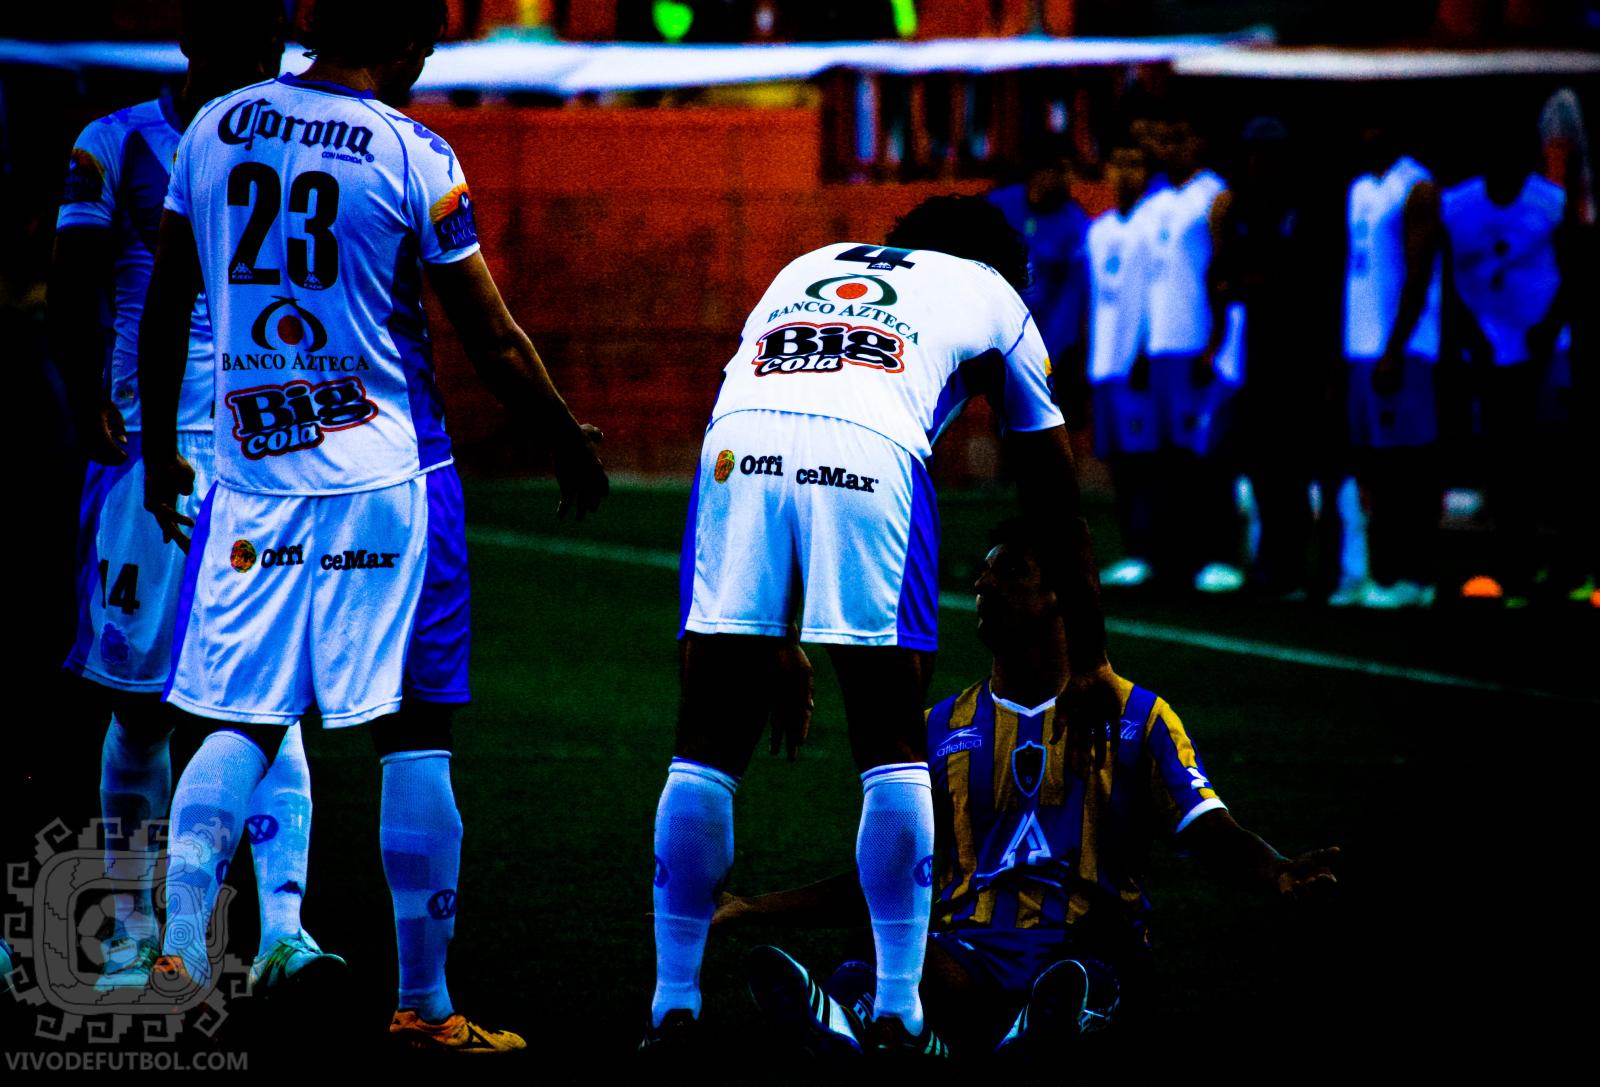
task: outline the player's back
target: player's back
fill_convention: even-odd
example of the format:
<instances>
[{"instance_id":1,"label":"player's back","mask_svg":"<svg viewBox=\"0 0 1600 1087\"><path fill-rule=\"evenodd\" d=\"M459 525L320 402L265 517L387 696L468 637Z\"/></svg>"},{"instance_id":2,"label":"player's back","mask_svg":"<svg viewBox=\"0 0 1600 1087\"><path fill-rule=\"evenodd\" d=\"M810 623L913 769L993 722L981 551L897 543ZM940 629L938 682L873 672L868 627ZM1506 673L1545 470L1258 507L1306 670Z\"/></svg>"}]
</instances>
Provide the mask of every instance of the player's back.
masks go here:
<instances>
[{"instance_id":1,"label":"player's back","mask_svg":"<svg viewBox=\"0 0 1600 1087\"><path fill-rule=\"evenodd\" d=\"M1428 171L1414 159L1403 155L1381 175L1366 174L1352 182L1347 203L1348 239L1345 302L1345 353L1351 359L1375 359L1383 353L1400 307L1406 267L1404 224L1404 208L1417 184L1432 180ZM1427 302L1407 347L1410 354L1431 359L1438 354L1440 298L1440 276L1436 269Z\"/></svg>"},{"instance_id":2,"label":"player's back","mask_svg":"<svg viewBox=\"0 0 1600 1087\"><path fill-rule=\"evenodd\" d=\"M1149 273L1151 230L1148 202L1140 202L1126 217L1114 208L1099 216L1090 227L1087 243L1091 280L1089 375L1092 382L1126 374L1140 349L1146 316L1146 278Z\"/></svg>"},{"instance_id":3,"label":"player's back","mask_svg":"<svg viewBox=\"0 0 1600 1087\"><path fill-rule=\"evenodd\" d=\"M1210 335L1211 310L1205 281L1213 251L1208 216L1215 197L1227 187L1219 176L1208 170L1202 170L1178 187L1161 190L1149 197L1149 213L1154 219L1153 257L1149 279L1149 352L1154 355L1198 352L1205 347Z\"/></svg>"},{"instance_id":4,"label":"player's back","mask_svg":"<svg viewBox=\"0 0 1600 1087\"><path fill-rule=\"evenodd\" d=\"M196 118L180 148L167 206L187 216L194 230L215 327L217 412L231 436L218 434L217 478L241 490L307 495L362 490L397 483L451 460L421 301L421 261L449 262L477 251L469 194L452 151L439 137L368 95L338 85L283 76L218 99Z\"/></svg>"},{"instance_id":5,"label":"player's back","mask_svg":"<svg viewBox=\"0 0 1600 1087\"><path fill-rule=\"evenodd\" d=\"M937 436L972 394L1002 385L1006 415L1020 429L1036 429L1037 404L1049 404L1047 356L1024 303L1007 282L987 265L928 250L903 250L847 242L831 245L799 257L778 274L744 324L740 348L728 364L713 419L739 411L764 409L845 419L882 434L919 457L926 459Z\"/></svg>"}]
</instances>

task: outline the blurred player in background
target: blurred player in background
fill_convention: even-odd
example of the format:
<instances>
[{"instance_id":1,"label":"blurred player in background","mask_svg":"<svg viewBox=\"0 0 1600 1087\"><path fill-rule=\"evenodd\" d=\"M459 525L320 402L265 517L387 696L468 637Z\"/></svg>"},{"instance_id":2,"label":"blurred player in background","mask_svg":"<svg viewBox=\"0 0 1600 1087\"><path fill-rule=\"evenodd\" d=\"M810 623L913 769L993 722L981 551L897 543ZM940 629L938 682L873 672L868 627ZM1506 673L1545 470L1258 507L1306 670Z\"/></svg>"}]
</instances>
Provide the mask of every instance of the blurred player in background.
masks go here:
<instances>
[{"instance_id":1,"label":"blurred player in background","mask_svg":"<svg viewBox=\"0 0 1600 1087\"><path fill-rule=\"evenodd\" d=\"M1237 187L1218 196L1214 211L1217 248L1212 281L1223 307L1237 302L1245 307L1247 372L1235 404L1233 445L1252 484L1260 519L1260 539L1252 587L1279 599L1325 598L1338 586L1340 527L1334 500L1338 487L1333 389L1338 384L1337 362L1339 233L1336 214L1326 214L1285 127L1274 117L1251 120L1244 132L1245 167ZM1323 499L1321 520L1314 521L1309 487L1319 482ZM1311 565L1314 530L1318 536L1315 567Z\"/></svg>"},{"instance_id":2,"label":"blurred player in background","mask_svg":"<svg viewBox=\"0 0 1600 1087\"><path fill-rule=\"evenodd\" d=\"M393 902L399 952L399 1000L389 1034L410 1047L449 1052L502 1052L525 1047L518 1035L479 1027L455 1010L445 980L445 954L454 931L462 828L450 778L452 711L467 700L468 591L461 492L435 381L421 287L425 275L485 381L522 424L555 447L564 509L593 510L608 489L604 472L529 341L509 314L479 252L471 194L453 150L438 136L396 111L445 28L444 0L318 0L307 33L316 60L302 76L285 75L218 99L197 116L178 148L139 345L139 378L145 413L146 503L167 534L189 544L167 700L212 730L180 778L172 803L168 925L154 983L182 991L209 968L200 942L216 900L215 871L233 853L251 792L267 772L286 727L315 705L328 728L368 724L382 764L381 848ZM177 495L191 491L194 473L174 444L188 315L204 286L215 330L216 480L195 519L177 511Z\"/></svg>"},{"instance_id":3,"label":"blurred player in background","mask_svg":"<svg viewBox=\"0 0 1600 1087\"><path fill-rule=\"evenodd\" d=\"M1369 126L1361 135L1361 174L1350 186L1347 207L1347 245L1343 350L1348 363L1350 434L1359 479L1368 499L1369 581L1346 583L1329 600L1329 604L1389 608L1427 606L1433 602L1441 494L1435 457L1438 428L1434 374L1440 346L1440 258L1439 191L1425 167L1401 151L1394 127L1382 123Z\"/></svg>"},{"instance_id":4,"label":"blurred player in background","mask_svg":"<svg viewBox=\"0 0 1600 1087\"><path fill-rule=\"evenodd\" d=\"M930 1019L959 1056L999 1053L1059 1067L1073 1038L1111 1026L1142 996L1151 967L1144 865L1151 844L1159 838L1194 856L1217 878L1251 892L1292 899L1331 891L1336 848L1318 849L1291 860L1236 822L1212 786L1195 747L1173 708L1152 692L1117 677L1121 715L1114 759L1096 767L1081 760L1069 736L1057 735L1057 699L1070 679L1069 615L1040 572L1040 544L1025 523L1001 524L976 583L979 638L994 652L990 676L930 710L926 724L935 794L934 920L922 990ZM857 964L847 964L823 987L786 953L764 946L750 955L751 996L801 1045L822 1056L860 1053L860 1024L873 1007ZM853 874L847 873L805 888L748 898L723 897L718 923L764 916L814 923L859 924L864 911Z\"/></svg>"},{"instance_id":5,"label":"blurred player in background","mask_svg":"<svg viewBox=\"0 0 1600 1087\"><path fill-rule=\"evenodd\" d=\"M1160 485L1160 433L1155 399L1149 387L1133 388L1129 375L1140 355L1148 319L1148 278L1154 240L1147 192L1150 160L1132 139L1110 149L1104 175L1115 206L1097 218L1089 229L1086 246L1090 280L1087 374L1093 397L1094 430L1097 455L1108 462L1113 478L1123 556L1100 573L1103 585L1138 586L1148 581L1153 573L1150 557L1156 553L1156 507Z\"/></svg>"},{"instance_id":6,"label":"blurred player in background","mask_svg":"<svg viewBox=\"0 0 1600 1087\"><path fill-rule=\"evenodd\" d=\"M1191 581L1202 592L1232 592L1243 586L1230 530L1233 507L1231 482L1216 456L1222 437L1221 411L1231 390L1217 366L1227 333L1227 323L1213 308L1209 284L1213 246L1211 222L1214 204L1227 185L1216 173L1200 165L1202 142L1191 121L1181 116L1162 126L1160 165L1169 185L1150 194L1147 212L1153 223L1147 292L1145 352L1130 371L1129 386L1138 392L1148 388L1155 399L1162 462L1157 535L1167 554L1154 557L1157 575Z\"/></svg>"},{"instance_id":7,"label":"blurred player in background","mask_svg":"<svg viewBox=\"0 0 1600 1087\"><path fill-rule=\"evenodd\" d=\"M1459 315L1476 378L1481 427L1489 452L1488 501L1495 528L1494 573L1473 578L1465 589L1470 596L1503 597L1507 603L1525 603L1534 587L1536 528L1563 501L1556 478L1551 426L1560 422L1561 408L1554 393L1571 385L1564 367L1568 302L1561 269L1566 197L1562 188L1536 173L1539 149L1532 119L1508 110L1490 116L1484 135L1484 174L1448 189L1441 197L1441 212L1450 254L1454 312Z\"/></svg>"},{"instance_id":8,"label":"blurred player in background","mask_svg":"<svg viewBox=\"0 0 1600 1087\"><path fill-rule=\"evenodd\" d=\"M163 539L158 525L143 512L144 484L136 347L169 172L182 130L206 101L277 73L283 49L285 13L279 0L259 0L227 6L192 0L184 5L182 47L190 65L181 93L125 109L89 124L74 144L58 221L50 289L51 327L88 465L80 521L79 633L65 666L94 685L89 701L98 722L111 715L101 752L101 816L119 832L107 832L108 870L114 879L139 884L135 893L117 896L115 931L106 943L102 989L145 987L160 946L152 889L157 851L147 832L149 821L166 817L171 791L169 739L173 718L158 699L168 677L184 553ZM301 926L312 804L300 726L287 729L272 768L252 794L247 810L260 899L260 946L252 977L267 988L344 962L322 952ZM208 490L212 474L212 332L203 297L194 308L187 341L188 368L178 407L178 449L195 470L198 491ZM184 500L185 514L197 513L199 494Z\"/></svg>"},{"instance_id":9,"label":"blurred player in background","mask_svg":"<svg viewBox=\"0 0 1600 1087\"><path fill-rule=\"evenodd\" d=\"M678 738L655 823L656 984L644 1049L682 1053L695 1036L701 1004L699 971L716 898L733 860L733 797L794 649L790 638L827 644L843 695L851 747L865 795L855 856L876 943L875 1016L866 1033L874 1049L925 1056L943 1055L944 1047L925 1022L917 992L929 913L933 859L933 808L921 709L936 646L938 522L935 497L925 464L939 435L972 395L986 395L1002 423L1023 509L1039 526L1046 579L1072 609L1075 676L1062 701L1085 741L1106 728L1115 710L1092 558L1062 416L1051 399L1049 358L1017 289L1027 285L1026 249L997 209L980 198L950 196L925 200L897 223L883 246L839 242L795 259L777 276L745 323L740 351L728 362L693 487L681 565L683 666Z\"/></svg>"}]
</instances>

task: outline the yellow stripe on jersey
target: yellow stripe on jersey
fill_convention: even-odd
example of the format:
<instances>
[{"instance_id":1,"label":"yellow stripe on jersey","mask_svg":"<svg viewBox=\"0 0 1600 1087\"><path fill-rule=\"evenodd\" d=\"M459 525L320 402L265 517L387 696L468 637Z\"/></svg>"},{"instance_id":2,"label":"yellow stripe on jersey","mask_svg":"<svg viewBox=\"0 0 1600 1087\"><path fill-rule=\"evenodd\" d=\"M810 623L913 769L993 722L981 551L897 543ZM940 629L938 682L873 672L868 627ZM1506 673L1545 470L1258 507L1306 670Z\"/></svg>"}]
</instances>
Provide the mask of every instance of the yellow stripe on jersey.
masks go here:
<instances>
[{"instance_id":1,"label":"yellow stripe on jersey","mask_svg":"<svg viewBox=\"0 0 1600 1087\"><path fill-rule=\"evenodd\" d=\"M1066 779L1066 759L1060 744L1052 745L1050 741L1058 708L1053 706L1045 712L1042 722L1042 741L1046 746L1046 753L1043 780L1040 787L1039 801L1040 807L1059 807L1065 804L1068 794Z\"/></svg>"},{"instance_id":2,"label":"yellow stripe on jersey","mask_svg":"<svg viewBox=\"0 0 1600 1087\"><path fill-rule=\"evenodd\" d=\"M1198 761L1193 746L1179 717L1163 699L1157 699L1151 721L1146 730L1147 738L1158 722L1165 728L1173 744L1179 759L1183 766L1193 768L1198 767ZM1217 793L1208 786L1195 791L1202 800L1217 798Z\"/></svg>"}]
</instances>

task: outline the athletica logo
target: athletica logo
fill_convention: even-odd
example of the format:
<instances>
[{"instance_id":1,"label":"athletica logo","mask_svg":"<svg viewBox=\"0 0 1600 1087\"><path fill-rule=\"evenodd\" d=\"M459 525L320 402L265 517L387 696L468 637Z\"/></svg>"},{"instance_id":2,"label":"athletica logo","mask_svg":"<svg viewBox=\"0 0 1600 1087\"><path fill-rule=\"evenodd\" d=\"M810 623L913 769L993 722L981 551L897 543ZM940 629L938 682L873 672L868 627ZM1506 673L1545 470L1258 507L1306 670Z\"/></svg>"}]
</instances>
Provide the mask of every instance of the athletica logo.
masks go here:
<instances>
[{"instance_id":1,"label":"athletica logo","mask_svg":"<svg viewBox=\"0 0 1600 1087\"><path fill-rule=\"evenodd\" d=\"M248 817L245 824L249 840L252 845L263 843L272 839L277 835L279 828L279 822L269 814L256 814Z\"/></svg>"},{"instance_id":2,"label":"athletica logo","mask_svg":"<svg viewBox=\"0 0 1600 1087\"><path fill-rule=\"evenodd\" d=\"M280 386L259 386L228 393L224 398L234 417L233 435L240 443L244 455L251 461L321 445L326 432L344 430L365 424L379 415L379 407L367 397L362 381L353 375L314 385L305 381L293 381Z\"/></svg>"},{"instance_id":3,"label":"athletica logo","mask_svg":"<svg viewBox=\"0 0 1600 1087\"><path fill-rule=\"evenodd\" d=\"M765 455L758 457L751 455L746 455L740 462L739 466L741 474L747 475L758 474L782 477L782 457Z\"/></svg>"},{"instance_id":4,"label":"athletica logo","mask_svg":"<svg viewBox=\"0 0 1600 1087\"><path fill-rule=\"evenodd\" d=\"M795 485L815 485L875 493L874 484L880 480L876 477L867 477L849 473L846 469L828 466L822 466L816 469L800 469L795 476Z\"/></svg>"},{"instance_id":5,"label":"athletica logo","mask_svg":"<svg viewBox=\"0 0 1600 1087\"><path fill-rule=\"evenodd\" d=\"M393 569L400 553L370 552L364 549L322 555L321 566L323 570L355 570L384 568Z\"/></svg>"},{"instance_id":6,"label":"athletica logo","mask_svg":"<svg viewBox=\"0 0 1600 1087\"><path fill-rule=\"evenodd\" d=\"M736 459L731 450L723 450L718 455L714 469L714 480L719 483L725 483L731 474L736 464Z\"/></svg>"},{"instance_id":7,"label":"athletica logo","mask_svg":"<svg viewBox=\"0 0 1600 1087\"><path fill-rule=\"evenodd\" d=\"M272 108L268 99L260 98L252 101L240 101L228 109L220 118L217 129L218 138L225 144L242 146L247 150L252 150L256 138L278 139L287 144L294 138L296 126L300 127L299 142L306 147L320 146L326 149L324 157L329 157L333 151L345 150L370 162L375 157L368 151L373 133L368 128L338 120L309 120L283 114Z\"/></svg>"},{"instance_id":8,"label":"athletica logo","mask_svg":"<svg viewBox=\"0 0 1600 1087\"><path fill-rule=\"evenodd\" d=\"M984 739L979 729L974 726L961 729L951 733L936 749L933 754L933 758L942 758L961 751L974 750L983 747Z\"/></svg>"},{"instance_id":9,"label":"athletica logo","mask_svg":"<svg viewBox=\"0 0 1600 1087\"><path fill-rule=\"evenodd\" d=\"M898 299L897 294L889 283L880 277L867 275L846 275L821 280L806 287L805 294L809 297L827 301L839 301L849 303L859 302L884 306L893 305Z\"/></svg>"},{"instance_id":10,"label":"athletica logo","mask_svg":"<svg viewBox=\"0 0 1600 1087\"><path fill-rule=\"evenodd\" d=\"M1142 729L1140 724L1124 719L1121 722L1120 739L1124 741L1137 741L1140 737Z\"/></svg>"},{"instance_id":11,"label":"athletica logo","mask_svg":"<svg viewBox=\"0 0 1600 1087\"><path fill-rule=\"evenodd\" d=\"M251 336L256 344L267 350L302 349L307 352L316 352L326 345L328 339L325 327L319 319L291 296L275 296L275 300L263 309L251 325ZM239 270L230 273L230 282L253 283L252 272L246 268L241 279ZM269 337L269 323L272 315L285 308L289 308L271 328L280 342L274 344Z\"/></svg>"},{"instance_id":12,"label":"athletica logo","mask_svg":"<svg viewBox=\"0 0 1600 1087\"><path fill-rule=\"evenodd\" d=\"M1013 777L1020 790L1027 796L1031 797L1036 794L1041 783L1046 762L1046 750L1041 744L1030 741L1016 747L1012 753L1011 766Z\"/></svg>"},{"instance_id":13,"label":"athletica logo","mask_svg":"<svg viewBox=\"0 0 1600 1087\"><path fill-rule=\"evenodd\" d=\"M453 179L454 157L452 150L442 139L422 124L406 116L395 113L389 113L388 117L393 120L411 125L416 136L427 141L431 149L448 160L447 169L447 176Z\"/></svg>"},{"instance_id":14,"label":"athletica logo","mask_svg":"<svg viewBox=\"0 0 1600 1087\"><path fill-rule=\"evenodd\" d=\"M758 353L753 362L757 376L803 372L839 372L846 362L894 373L903 371L904 341L898 336L878 328L840 324L817 325L807 322L794 322L771 330L758 340Z\"/></svg>"},{"instance_id":15,"label":"athletica logo","mask_svg":"<svg viewBox=\"0 0 1600 1087\"><path fill-rule=\"evenodd\" d=\"M667 885L669 877L668 868L658 855L654 857L655 871L654 869L653 883L655 887L661 888Z\"/></svg>"},{"instance_id":16,"label":"athletica logo","mask_svg":"<svg viewBox=\"0 0 1600 1087\"><path fill-rule=\"evenodd\" d=\"M437 238L442 249L449 250L467 247L477 242L472 198L466 184L462 183L453 188L430 207L430 216Z\"/></svg>"},{"instance_id":17,"label":"athletica logo","mask_svg":"<svg viewBox=\"0 0 1600 1087\"><path fill-rule=\"evenodd\" d=\"M931 854L924 857L917 865L914 870L914 878L918 885L924 887L931 887L933 880L933 858Z\"/></svg>"},{"instance_id":18,"label":"athletica logo","mask_svg":"<svg viewBox=\"0 0 1600 1087\"><path fill-rule=\"evenodd\" d=\"M97 202L101 197L104 187L104 171L97 159L88 151L76 147L71 150L61 203Z\"/></svg>"},{"instance_id":19,"label":"athletica logo","mask_svg":"<svg viewBox=\"0 0 1600 1087\"><path fill-rule=\"evenodd\" d=\"M432 894L427 903L427 909L430 916L437 920L447 920L455 915L457 903L457 895L455 889L444 889Z\"/></svg>"},{"instance_id":20,"label":"athletica logo","mask_svg":"<svg viewBox=\"0 0 1600 1087\"><path fill-rule=\"evenodd\" d=\"M257 560L257 550L251 542L245 539L238 539L233 544L230 553L230 564L236 572L243 573L253 568Z\"/></svg>"}]
</instances>

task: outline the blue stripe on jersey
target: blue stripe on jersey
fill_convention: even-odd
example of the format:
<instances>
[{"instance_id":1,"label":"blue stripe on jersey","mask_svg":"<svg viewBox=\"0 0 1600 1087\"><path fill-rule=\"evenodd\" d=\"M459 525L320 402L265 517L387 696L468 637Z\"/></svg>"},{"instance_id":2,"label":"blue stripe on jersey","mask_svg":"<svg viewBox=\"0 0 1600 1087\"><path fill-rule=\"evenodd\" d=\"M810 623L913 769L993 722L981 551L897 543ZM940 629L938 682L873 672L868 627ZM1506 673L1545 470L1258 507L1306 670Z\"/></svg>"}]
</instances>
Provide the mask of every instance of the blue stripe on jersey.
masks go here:
<instances>
[{"instance_id":1,"label":"blue stripe on jersey","mask_svg":"<svg viewBox=\"0 0 1600 1087\"><path fill-rule=\"evenodd\" d=\"M983 739L982 745L969 752L968 807L971 830L971 840L975 849L981 850L997 818L994 808L994 775L995 707L987 678L978 693L971 725ZM951 919L957 921L970 920L982 895L973 892L966 905Z\"/></svg>"},{"instance_id":2,"label":"blue stripe on jersey","mask_svg":"<svg viewBox=\"0 0 1600 1087\"><path fill-rule=\"evenodd\" d=\"M1002 357L1008 359L1015 350L1025 336L1028 325L1033 319L1031 311L1024 315L1026 316L1016 339L1010 347L1004 353Z\"/></svg>"},{"instance_id":3,"label":"blue stripe on jersey","mask_svg":"<svg viewBox=\"0 0 1600 1087\"><path fill-rule=\"evenodd\" d=\"M390 293L392 308L386 324L397 351L406 381L410 413L418 448L419 471L448 461L452 453L451 441L445 429L443 399L435 381L432 349L422 297L422 283L417 239L408 234L402 241L397 253Z\"/></svg>"},{"instance_id":4,"label":"blue stripe on jersey","mask_svg":"<svg viewBox=\"0 0 1600 1087\"><path fill-rule=\"evenodd\" d=\"M998 370L1003 364L1003 357L997 349L991 349L959 364L947 380L937 400L931 416L931 426L926 432L930 446L934 444L947 426L960 412L968 399L992 385L996 389L1000 388Z\"/></svg>"},{"instance_id":5,"label":"blue stripe on jersey","mask_svg":"<svg viewBox=\"0 0 1600 1087\"><path fill-rule=\"evenodd\" d=\"M929 651L937 649L939 514L934 487L925 467L918 458L908 458L912 475L912 504L907 553L897 611L897 646Z\"/></svg>"},{"instance_id":6,"label":"blue stripe on jersey","mask_svg":"<svg viewBox=\"0 0 1600 1087\"><path fill-rule=\"evenodd\" d=\"M184 568L176 610L175 631L172 644L169 674L161 696L164 702L170 694L185 640L197 582L204 560L209 538L213 500L217 489L214 483L198 511Z\"/></svg>"},{"instance_id":7,"label":"blue stripe on jersey","mask_svg":"<svg viewBox=\"0 0 1600 1087\"><path fill-rule=\"evenodd\" d=\"M680 639L684 636L688 614L692 603L696 558L696 529L700 484L704 467L697 465L692 481L686 520L680 553L679 585L680 609L678 635Z\"/></svg>"},{"instance_id":8,"label":"blue stripe on jersey","mask_svg":"<svg viewBox=\"0 0 1600 1087\"><path fill-rule=\"evenodd\" d=\"M276 81L292 87L299 87L352 98L367 100L375 98L375 92L368 90L359 90L340 84L317 80L311 80L293 73L283 73L276 77Z\"/></svg>"}]
</instances>

